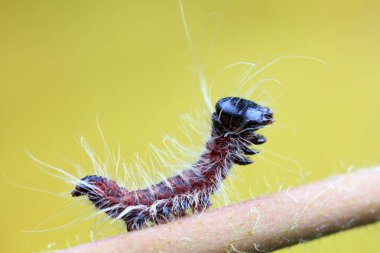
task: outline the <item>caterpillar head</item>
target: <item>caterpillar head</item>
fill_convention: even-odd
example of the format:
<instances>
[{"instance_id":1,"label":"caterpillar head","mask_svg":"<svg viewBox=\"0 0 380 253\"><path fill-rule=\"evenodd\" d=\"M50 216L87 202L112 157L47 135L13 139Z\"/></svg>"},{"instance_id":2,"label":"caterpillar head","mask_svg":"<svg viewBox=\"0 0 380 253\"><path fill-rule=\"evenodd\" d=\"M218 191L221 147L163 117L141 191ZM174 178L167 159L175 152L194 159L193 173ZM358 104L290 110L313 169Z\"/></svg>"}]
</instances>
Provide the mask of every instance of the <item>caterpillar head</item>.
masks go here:
<instances>
[{"instance_id":1,"label":"caterpillar head","mask_svg":"<svg viewBox=\"0 0 380 253\"><path fill-rule=\"evenodd\" d=\"M78 197L84 195L89 195L99 189L99 186L103 184L104 178L94 175L89 175L91 176L87 176L81 179L79 183L78 182L75 188L71 193L72 196L74 197Z\"/></svg>"},{"instance_id":2,"label":"caterpillar head","mask_svg":"<svg viewBox=\"0 0 380 253\"><path fill-rule=\"evenodd\" d=\"M216 104L216 110L213 114L212 121L213 119L213 126L216 131L218 135L224 135L228 134L233 135L245 135L252 133L265 126L269 124L273 123L273 113L271 109L260 105L251 101L242 98L234 97L227 97L219 100Z\"/></svg>"}]
</instances>

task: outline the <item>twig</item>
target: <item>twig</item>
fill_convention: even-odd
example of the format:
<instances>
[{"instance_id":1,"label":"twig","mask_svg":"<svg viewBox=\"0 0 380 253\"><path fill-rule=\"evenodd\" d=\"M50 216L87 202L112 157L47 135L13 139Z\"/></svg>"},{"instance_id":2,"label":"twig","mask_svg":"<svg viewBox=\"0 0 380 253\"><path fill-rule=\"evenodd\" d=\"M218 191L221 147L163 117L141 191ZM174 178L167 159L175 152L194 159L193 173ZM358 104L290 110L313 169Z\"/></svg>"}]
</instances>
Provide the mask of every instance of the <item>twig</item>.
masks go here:
<instances>
[{"instance_id":1,"label":"twig","mask_svg":"<svg viewBox=\"0 0 380 253\"><path fill-rule=\"evenodd\" d=\"M81 253L86 252L182 252L267 252L282 248L344 230L378 221L380 217L380 168L376 168L338 176L282 192L204 213L199 216L187 217L171 223L121 235L72 248L65 251L66 253L73 252Z\"/></svg>"}]
</instances>

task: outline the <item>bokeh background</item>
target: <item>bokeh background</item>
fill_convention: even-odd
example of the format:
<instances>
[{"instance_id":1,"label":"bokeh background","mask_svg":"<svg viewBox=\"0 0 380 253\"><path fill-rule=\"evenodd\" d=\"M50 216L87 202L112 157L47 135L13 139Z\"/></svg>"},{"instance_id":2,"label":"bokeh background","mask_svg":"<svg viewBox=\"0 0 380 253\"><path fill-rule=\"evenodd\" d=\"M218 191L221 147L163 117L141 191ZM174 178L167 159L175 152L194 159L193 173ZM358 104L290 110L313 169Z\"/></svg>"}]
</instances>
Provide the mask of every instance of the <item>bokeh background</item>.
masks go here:
<instances>
[{"instance_id":1,"label":"bokeh background","mask_svg":"<svg viewBox=\"0 0 380 253\"><path fill-rule=\"evenodd\" d=\"M128 161L133 161L135 151L145 156L150 142L162 148L162 132L169 132L185 140L178 124L181 115L204 107L198 82L193 73L196 64L206 64L205 76L209 81L226 65L239 61L251 61L259 64L257 69L280 56L298 55L318 58L329 65L299 58L282 60L262 72L250 85L269 78L280 80L281 84L269 81L262 84L250 98L273 107L277 122L264 132L268 138L261 156L255 157L256 163L247 167L235 167L237 174L232 180L235 185L231 199L236 201L324 178L348 170L371 166L379 163L380 95L380 2L368 0L334 1L278 1L274 0L256 1L183 1L192 41L192 49L187 41L178 1L97 1L0 0L0 165L1 171L0 252L35 252L58 249L123 232L122 226L109 224L98 217L85 221L81 218L96 211L81 200L75 201L21 188L32 187L55 193L68 193L72 189L69 185L40 171L24 150L28 150L42 160L75 174L75 170L67 161L77 162L90 171L91 163L78 144L78 137L83 134L95 149L102 151L103 146L96 124L97 115L110 147L115 150L119 142L122 156ZM293 247L282 252L380 252L380 225L372 225ZM243 66L226 70L214 84L211 93L214 102L218 97L240 92L239 78L247 68ZM67 228L55 229L69 223L79 216L79 220ZM45 232L24 232L31 230L49 230Z\"/></svg>"}]
</instances>

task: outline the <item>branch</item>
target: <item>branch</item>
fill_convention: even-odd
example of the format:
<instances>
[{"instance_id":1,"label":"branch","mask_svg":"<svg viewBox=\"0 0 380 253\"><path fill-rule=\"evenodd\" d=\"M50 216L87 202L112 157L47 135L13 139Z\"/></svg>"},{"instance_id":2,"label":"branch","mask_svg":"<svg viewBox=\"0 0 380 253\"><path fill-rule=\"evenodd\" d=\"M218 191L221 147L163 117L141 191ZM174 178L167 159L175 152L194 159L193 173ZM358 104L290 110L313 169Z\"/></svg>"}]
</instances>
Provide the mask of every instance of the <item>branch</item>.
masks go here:
<instances>
[{"instance_id":1,"label":"branch","mask_svg":"<svg viewBox=\"0 0 380 253\"><path fill-rule=\"evenodd\" d=\"M264 197L206 212L200 215L180 219L174 222L124 234L68 249L65 253L74 252L80 253L89 252L156 252L265 252L272 251L355 227L365 225L380 220L380 167L369 170L363 170L348 174L333 177L326 180L317 182Z\"/></svg>"}]
</instances>

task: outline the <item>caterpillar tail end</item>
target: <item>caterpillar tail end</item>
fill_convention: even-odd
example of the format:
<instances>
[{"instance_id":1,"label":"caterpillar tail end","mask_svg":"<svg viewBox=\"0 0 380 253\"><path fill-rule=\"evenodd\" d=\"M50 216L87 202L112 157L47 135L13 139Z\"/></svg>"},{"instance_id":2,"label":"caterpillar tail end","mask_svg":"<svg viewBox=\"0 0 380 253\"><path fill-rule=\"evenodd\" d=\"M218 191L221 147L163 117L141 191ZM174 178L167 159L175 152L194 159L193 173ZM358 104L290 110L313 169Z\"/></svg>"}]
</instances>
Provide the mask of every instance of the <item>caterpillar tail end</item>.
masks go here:
<instances>
[{"instance_id":1,"label":"caterpillar tail end","mask_svg":"<svg viewBox=\"0 0 380 253\"><path fill-rule=\"evenodd\" d=\"M89 193L93 192L95 188L96 188L98 183L102 183L104 180L103 178L95 175L91 175L83 178L78 182L75 188L71 193L71 196L74 197L79 197L84 195L88 195Z\"/></svg>"}]
</instances>

